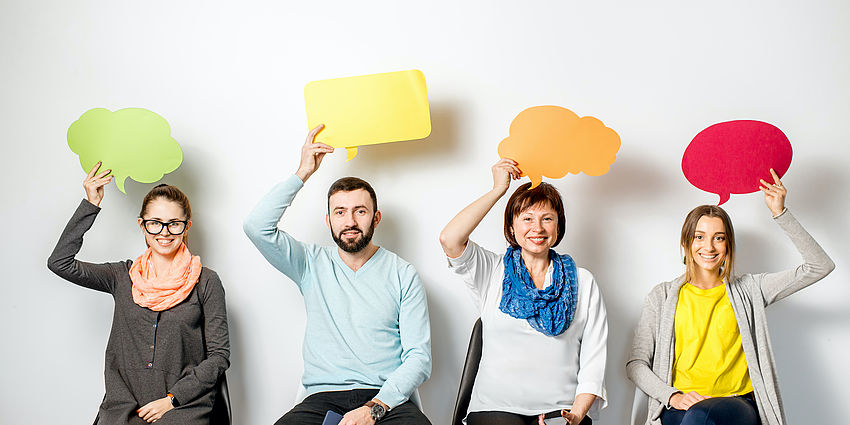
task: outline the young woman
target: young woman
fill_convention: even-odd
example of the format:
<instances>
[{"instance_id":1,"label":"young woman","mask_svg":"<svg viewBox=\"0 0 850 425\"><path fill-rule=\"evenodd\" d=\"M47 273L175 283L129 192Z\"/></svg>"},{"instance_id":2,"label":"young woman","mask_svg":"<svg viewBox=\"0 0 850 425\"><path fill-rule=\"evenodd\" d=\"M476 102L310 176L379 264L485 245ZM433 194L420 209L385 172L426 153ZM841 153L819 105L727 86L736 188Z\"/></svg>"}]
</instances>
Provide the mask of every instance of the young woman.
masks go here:
<instances>
[{"instance_id":1,"label":"young woman","mask_svg":"<svg viewBox=\"0 0 850 425\"><path fill-rule=\"evenodd\" d=\"M565 235L566 221L562 200L557 190L545 182L530 190L530 182L520 186L509 199L505 212L504 233L509 245L504 255L486 250L468 239L470 234L520 174L516 161L503 158L492 167L494 188L464 209L446 225L439 237L451 269L462 277L478 302L482 323L482 356L472 393L466 420L469 425L542 424L545 418L557 418L556 423L575 425L593 423L587 414L605 406L604 376L607 350L607 320L602 297L590 272L576 266L570 256L557 254L553 249Z\"/></svg>"},{"instance_id":2,"label":"young woman","mask_svg":"<svg viewBox=\"0 0 850 425\"><path fill-rule=\"evenodd\" d=\"M111 294L115 303L112 326L105 357L105 396L98 413L98 424L141 424L153 422L184 425L207 424L216 396L216 383L229 365L229 340L223 287L216 272L201 266L200 257L190 255L185 243L186 233L192 227L190 202L180 190L172 186L160 185L151 190L144 199L138 221L148 249L135 260L97 264L80 261L75 258L82 245L84 233L91 227L99 211L105 185L112 180L109 169L98 174L99 162L83 180L86 195L67 225L48 261L48 268L59 276L78 285Z\"/></svg>"},{"instance_id":3,"label":"young woman","mask_svg":"<svg viewBox=\"0 0 850 425\"><path fill-rule=\"evenodd\" d=\"M834 268L833 262L785 207L786 189L772 168L773 184L760 180L766 203L776 222L796 246L803 258L803 264L795 268L776 273L734 275L735 245L734 232L728 215L720 207L708 205L697 207L688 214L683 225L680 242L685 254L686 273L677 279L657 285L647 297L627 365L628 376L649 398L647 424L680 425L704 424L765 425L785 425L785 419L766 320L765 307L823 278Z\"/></svg>"}]
</instances>

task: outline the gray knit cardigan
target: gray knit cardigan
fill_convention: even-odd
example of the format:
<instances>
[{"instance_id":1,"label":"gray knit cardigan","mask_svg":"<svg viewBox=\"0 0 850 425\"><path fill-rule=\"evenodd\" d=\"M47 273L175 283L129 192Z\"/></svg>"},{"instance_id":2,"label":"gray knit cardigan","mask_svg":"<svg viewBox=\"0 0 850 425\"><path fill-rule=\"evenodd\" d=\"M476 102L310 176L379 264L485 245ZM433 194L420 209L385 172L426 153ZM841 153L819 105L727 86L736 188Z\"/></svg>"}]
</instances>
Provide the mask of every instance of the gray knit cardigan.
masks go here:
<instances>
[{"instance_id":1,"label":"gray knit cardigan","mask_svg":"<svg viewBox=\"0 0 850 425\"><path fill-rule=\"evenodd\" d=\"M765 307L798 291L820 280L834 269L834 263L818 244L787 210L775 219L803 257L803 264L795 268L777 273L747 274L736 277L727 283L727 293L734 311L762 425L785 425L786 421L778 385L778 378L767 325ZM669 408L669 398L679 390L671 386L674 355L674 317L680 287L684 284L684 275L674 280L656 285L646 298L640 320L635 332L632 349L626 365L628 378L649 396L646 424L661 425L660 416L664 408Z\"/></svg>"}]
</instances>

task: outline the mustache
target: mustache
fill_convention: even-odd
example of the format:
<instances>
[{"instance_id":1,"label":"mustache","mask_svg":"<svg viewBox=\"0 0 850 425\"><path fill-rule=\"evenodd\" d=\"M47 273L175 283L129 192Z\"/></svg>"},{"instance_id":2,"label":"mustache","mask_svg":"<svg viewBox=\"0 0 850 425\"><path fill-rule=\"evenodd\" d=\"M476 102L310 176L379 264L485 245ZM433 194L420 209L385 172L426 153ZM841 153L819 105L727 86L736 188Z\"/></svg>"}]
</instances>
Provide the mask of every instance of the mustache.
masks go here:
<instances>
[{"instance_id":1,"label":"mustache","mask_svg":"<svg viewBox=\"0 0 850 425\"><path fill-rule=\"evenodd\" d=\"M338 233L341 237L342 233L349 231L356 231L362 234L364 232L357 226L350 226L352 227L345 228L339 231Z\"/></svg>"}]
</instances>

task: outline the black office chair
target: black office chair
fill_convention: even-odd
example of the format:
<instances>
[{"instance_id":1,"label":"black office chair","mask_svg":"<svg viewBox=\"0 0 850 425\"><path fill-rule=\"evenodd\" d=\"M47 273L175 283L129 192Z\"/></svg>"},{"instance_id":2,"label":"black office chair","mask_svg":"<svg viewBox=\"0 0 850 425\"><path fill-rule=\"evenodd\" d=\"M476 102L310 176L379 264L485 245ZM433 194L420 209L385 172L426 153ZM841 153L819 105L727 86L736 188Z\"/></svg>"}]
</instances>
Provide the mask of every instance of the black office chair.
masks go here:
<instances>
[{"instance_id":1,"label":"black office chair","mask_svg":"<svg viewBox=\"0 0 850 425\"><path fill-rule=\"evenodd\" d=\"M218 390L218 395L214 403L210 418L210 425L231 425L232 421L232 416L230 399L229 394L229 389L227 384L226 375L223 373L217 384Z\"/></svg>"},{"instance_id":2,"label":"black office chair","mask_svg":"<svg viewBox=\"0 0 850 425\"><path fill-rule=\"evenodd\" d=\"M452 425L462 425L462 422L467 413L473 386L479 367L482 351L482 323L480 317L475 323L472 331L460 383L453 418Z\"/></svg>"}]
</instances>

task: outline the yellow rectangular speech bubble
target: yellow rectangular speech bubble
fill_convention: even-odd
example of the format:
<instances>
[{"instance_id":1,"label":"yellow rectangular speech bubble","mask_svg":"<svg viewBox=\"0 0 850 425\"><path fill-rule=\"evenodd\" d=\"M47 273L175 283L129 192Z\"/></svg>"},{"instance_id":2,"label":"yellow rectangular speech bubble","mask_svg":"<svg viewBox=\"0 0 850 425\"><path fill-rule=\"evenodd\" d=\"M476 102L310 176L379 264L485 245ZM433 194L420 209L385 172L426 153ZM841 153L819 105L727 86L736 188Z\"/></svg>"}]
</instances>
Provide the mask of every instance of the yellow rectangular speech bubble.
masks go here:
<instances>
[{"instance_id":1,"label":"yellow rectangular speech bubble","mask_svg":"<svg viewBox=\"0 0 850 425\"><path fill-rule=\"evenodd\" d=\"M430 113L424 74L418 70L403 71L314 81L305 85L305 101L309 130L322 123L325 127L315 140L336 147L345 147L348 151L348 161L357 154L357 146L421 139L427 137L431 132Z\"/></svg>"}]
</instances>

